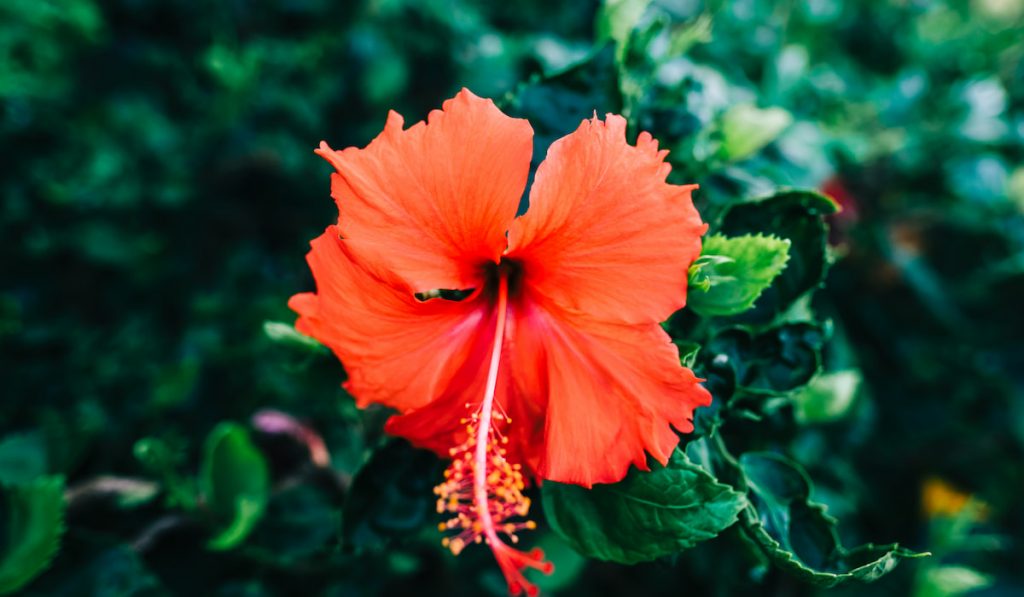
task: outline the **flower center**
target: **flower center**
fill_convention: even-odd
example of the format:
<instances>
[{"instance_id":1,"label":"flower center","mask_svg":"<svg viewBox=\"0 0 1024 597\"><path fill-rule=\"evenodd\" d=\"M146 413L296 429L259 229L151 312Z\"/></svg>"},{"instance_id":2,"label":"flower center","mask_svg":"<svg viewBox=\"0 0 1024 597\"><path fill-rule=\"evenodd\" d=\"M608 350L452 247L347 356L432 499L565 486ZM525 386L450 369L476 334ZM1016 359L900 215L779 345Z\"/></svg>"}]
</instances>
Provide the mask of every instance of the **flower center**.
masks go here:
<instances>
[{"instance_id":1,"label":"flower center","mask_svg":"<svg viewBox=\"0 0 1024 597\"><path fill-rule=\"evenodd\" d=\"M501 301L500 296L503 291L506 295L506 299L514 299L518 296L522 286L523 274L523 266L517 259L502 257L499 263L488 262L482 266L484 271L483 276L486 291L493 297L495 301ZM504 311L503 307L498 311Z\"/></svg>"},{"instance_id":2,"label":"flower center","mask_svg":"<svg viewBox=\"0 0 1024 597\"><path fill-rule=\"evenodd\" d=\"M532 596L537 594L536 586L527 581L522 572L527 566L549 574L553 571L552 563L543 561L543 552L537 548L526 553L509 546L499 535L504 535L514 544L518 542L517 531L536 528L534 521L512 519L526 517L531 501L521 494L525 484L520 465L507 462L505 445L508 441L495 426L495 421L512 422L494 402L508 307L510 267L497 264L494 269L497 275L496 298L496 324L483 400L477 411L464 421L467 426L467 440L449 451L453 459L445 473L445 481L435 488L438 513L453 513L454 517L438 526L441 531L460 529L457 534L442 541L457 556L467 544L486 542L491 549L506 579L511 594L516 595L523 591Z\"/></svg>"}]
</instances>

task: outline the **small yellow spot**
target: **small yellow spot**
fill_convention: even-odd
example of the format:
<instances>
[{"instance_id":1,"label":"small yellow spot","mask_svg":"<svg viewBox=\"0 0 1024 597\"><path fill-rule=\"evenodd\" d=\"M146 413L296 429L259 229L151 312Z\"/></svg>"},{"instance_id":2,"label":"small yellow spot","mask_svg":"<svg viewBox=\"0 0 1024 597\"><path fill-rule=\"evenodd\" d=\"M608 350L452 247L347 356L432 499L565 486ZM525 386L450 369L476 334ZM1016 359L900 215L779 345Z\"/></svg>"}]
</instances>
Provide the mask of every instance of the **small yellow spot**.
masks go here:
<instances>
[{"instance_id":1,"label":"small yellow spot","mask_svg":"<svg viewBox=\"0 0 1024 597\"><path fill-rule=\"evenodd\" d=\"M931 518L956 516L968 508L972 510L972 519L981 520L987 516L987 505L977 500L970 494L960 490L943 479L936 477L929 477L922 485L922 508L926 516Z\"/></svg>"}]
</instances>

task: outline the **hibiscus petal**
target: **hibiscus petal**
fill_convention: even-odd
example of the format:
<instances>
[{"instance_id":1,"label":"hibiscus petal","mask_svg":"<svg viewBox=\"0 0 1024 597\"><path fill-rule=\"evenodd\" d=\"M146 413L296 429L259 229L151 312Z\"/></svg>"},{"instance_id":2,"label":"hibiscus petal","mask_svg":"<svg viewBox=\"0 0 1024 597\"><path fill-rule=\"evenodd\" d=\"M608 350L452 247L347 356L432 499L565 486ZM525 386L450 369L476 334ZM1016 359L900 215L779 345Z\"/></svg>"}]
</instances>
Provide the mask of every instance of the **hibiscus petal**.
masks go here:
<instances>
[{"instance_id":1,"label":"hibiscus petal","mask_svg":"<svg viewBox=\"0 0 1024 597\"><path fill-rule=\"evenodd\" d=\"M647 470L647 452L664 465L680 439L673 428L683 433L691 431L694 408L710 404L712 397L690 370L680 365L678 350L658 324L628 324L596 320L542 301L525 301L517 316L511 368L520 402L507 407L514 421L518 411L528 411L540 404L546 406L542 439L537 428L511 426L514 447L526 454L524 460L540 478L590 487L595 483L612 483L622 480L631 465ZM537 370L547 379L539 402L528 398L538 390L535 377Z\"/></svg>"},{"instance_id":2,"label":"hibiscus petal","mask_svg":"<svg viewBox=\"0 0 1024 597\"><path fill-rule=\"evenodd\" d=\"M426 123L420 122L404 131L401 115L390 112L383 132L364 149L350 148L336 152L323 142L317 152L338 170L332 177L332 194L339 208L339 229L359 262L375 273L392 272L405 280L415 293L439 289L468 289L481 283L481 264L498 261L507 244L505 233L514 216L525 186L532 153L532 129L527 120L508 118L488 99L481 99L465 89L429 115Z\"/></svg>"},{"instance_id":3,"label":"hibiscus petal","mask_svg":"<svg viewBox=\"0 0 1024 597\"><path fill-rule=\"evenodd\" d=\"M458 369L457 373L436 399L420 408L390 417L385 426L385 432L406 439L418 447L432 450L444 457L450 457L449 450L466 440L467 417L478 411L484 395L488 369L489 345L494 335L479 334L476 348L465 362ZM508 386L507 376L500 367L495 399L502 403Z\"/></svg>"},{"instance_id":4,"label":"hibiscus petal","mask_svg":"<svg viewBox=\"0 0 1024 597\"><path fill-rule=\"evenodd\" d=\"M640 133L635 147L625 142L626 120L610 113L604 123L596 118L583 122L575 132L555 142L538 170L531 190L529 211L513 223L509 235L509 256L523 263L527 284L558 304L605 320L635 323L661 321L684 305L689 266L701 251L700 237L706 229L693 205L690 194L694 186L678 186L665 183L671 167L663 161L667 151L661 151L648 133Z\"/></svg>"},{"instance_id":5,"label":"hibiscus petal","mask_svg":"<svg viewBox=\"0 0 1024 597\"><path fill-rule=\"evenodd\" d=\"M313 240L307 259L317 284L318 292L297 294L288 303L300 315L295 328L317 339L332 349L345 366L349 376L346 386L362 408L374 402L402 411L419 408L435 399L466 374L460 370L477 348L479 326L488 316L487 302L480 292L460 302L437 299L420 303L398 278L378 278L352 259L347 240L340 240L336 226L331 226L319 237Z\"/></svg>"},{"instance_id":6,"label":"hibiscus petal","mask_svg":"<svg viewBox=\"0 0 1024 597\"><path fill-rule=\"evenodd\" d=\"M420 408L410 410L390 418L384 428L387 433L405 438L418 447L430 449L443 456L449 456L449 449L465 441L467 417L478 411L484 396L491 351L495 335L497 314L489 301L488 307L476 325L469 349L459 361L450 364L453 374L445 387L439 389L437 397ZM500 402L507 386L507 367L499 366L496 399Z\"/></svg>"}]
</instances>

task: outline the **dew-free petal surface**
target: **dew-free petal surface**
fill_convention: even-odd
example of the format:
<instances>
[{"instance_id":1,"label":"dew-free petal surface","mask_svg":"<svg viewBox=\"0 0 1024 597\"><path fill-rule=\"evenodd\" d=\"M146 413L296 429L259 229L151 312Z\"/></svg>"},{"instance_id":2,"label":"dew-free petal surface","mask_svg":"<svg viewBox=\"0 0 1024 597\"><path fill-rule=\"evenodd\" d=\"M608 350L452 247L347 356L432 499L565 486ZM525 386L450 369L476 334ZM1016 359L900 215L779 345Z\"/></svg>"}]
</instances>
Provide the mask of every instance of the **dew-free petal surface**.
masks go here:
<instances>
[{"instance_id":1,"label":"dew-free petal surface","mask_svg":"<svg viewBox=\"0 0 1024 597\"><path fill-rule=\"evenodd\" d=\"M658 324L631 324L601 321L577 312L571 312L544 300L526 303L519 316L509 365L517 384L509 410L515 420L515 412L543 408L543 427L513 426L510 432L514 446L527 455L524 459L540 478L586 486L621 481L632 464L646 470L648 453L661 463L665 463L680 439L674 430L692 432L693 409L711 403L711 397L690 370L680 365L678 350Z\"/></svg>"},{"instance_id":2,"label":"dew-free petal surface","mask_svg":"<svg viewBox=\"0 0 1024 597\"><path fill-rule=\"evenodd\" d=\"M514 221L509 233L509 256L522 261L526 274L525 283L563 307L583 312L597 319L634 323L662 321L685 304L689 265L700 255L700 237L706 229L689 196L694 187L666 184L670 166L663 161L667 151L661 151L648 133L641 133L634 147L626 142L626 121L620 116L609 114L604 122L596 118L584 121L576 131L554 143L539 167L530 194L528 213Z\"/></svg>"},{"instance_id":3,"label":"dew-free petal surface","mask_svg":"<svg viewBox=\"0 0 1024 597\"><path fill-rule=\"evenodd\" d=\"M498 261L506 246L506 230L512 220L525 187L532 153L532 129L527 120L508 118L488 99L481 99L465 89L421 121L403 131L403 118L395 112L390 112L383 132L364 149L352 148L336 151L323 142L317 152L338 170L332 177L332 194L339 208L338 226L356 260L374 273L389 272L403 279L415 293L438 289L467 289L481 284L481 263Z\"/></svg>"},{"instance_id":4,"label":"dew-free petal surface","mask_svg":"<svg viewBox=\"0 0 1024 597\"><path fill-rule=\"evenodd\" d=\"M317 284L317 292L299 294L292 297L288 305L300 315L296 325L297 330L313 337L332 349L345 366L349 376L346 387L355 397L359 406L378 403L403 411L418 408L437 398L459 378L461 369L478 351L480 324L488 318L485 301L477 295L461 302L438 299L420 302L400 279L377 277L353 259L346 240L339 239L337 226L329 226L322 236L313 240L307 259Z\"/></svg>"}]
</instances>

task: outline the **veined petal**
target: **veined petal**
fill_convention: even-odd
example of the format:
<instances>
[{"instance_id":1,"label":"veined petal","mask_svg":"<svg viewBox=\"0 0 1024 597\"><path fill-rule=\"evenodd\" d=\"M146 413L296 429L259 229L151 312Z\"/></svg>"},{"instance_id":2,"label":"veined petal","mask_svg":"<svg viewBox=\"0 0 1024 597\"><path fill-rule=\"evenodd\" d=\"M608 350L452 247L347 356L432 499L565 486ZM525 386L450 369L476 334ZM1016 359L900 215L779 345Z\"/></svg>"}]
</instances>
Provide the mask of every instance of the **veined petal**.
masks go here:
<instances>
[{"instance_id":1,"label":"veined petal","mask_svg":"<svg viewBox=\"0 0 1024 597\"><path fill-rule=\"evenodd\" d=\"M625 142L626 120L610 113L603 122L596 118L583 122L575 132L555 142L538 170L531 190L529 211L513 223L509 233L509 256L523 263L526 284L562 307L585 313L597 319L632 323L661 321L684 305L689 267L701 251L700 237L706 229L693 205L690 194L694 186L678 186L665 183L671 167L663 161L667 151L659 151L650 134L640 133L635 147Z\"/></svg>"},{"instance_id":2,"label":"veined petal","mask_svg":"<svg viewBox=\"0 0 1024 597\"><path fill-rule=\"evenodd\" d=\"M346 387L355 397L359 406L378 403L403 411L419 408L435 399L464 375L462 368L473 353L479 326L487 315L486 302L479 293L461 302L442 300L418 301L401 280L376 277L354 260L349 250L349 241L340 239L337 228L333 225L311 243L312 248L307 258L317 284L317 293L297 294L288 303L299 315L296 329L317 339L332 349L345 366L349 376Z\"/></svg>"},{"instance_id":3,"label":"veined petal","mask_svg":"<svg viewBox=\"0 0 1024 597\"><path fill-rule=\"evenodd\" d=\"M481 99L465 89L428 115L428 119L403 131L403 117L390 111L384 131L364 149L350 148L336 152L323 142L317 152L338 170L332 177L332 194L339 208L339 229L359 263L378 275L389 271L404 280L415 293L439 289L466 289L480 285L481 264L498 261L506 246L506 230L514 216L527 179L532 152L532 129L527 120L508 118L488 99Z\"/></svg>"},{"instance_id":4,"label":"veined petal","mask_svg":"<svg viewBox=\"0 0 1024 597\"><path fill-rule=\"evenodd\" d=\"M432 450L443 456L448 456L449 449L465 441L466 418L476 411L484 397L490 351L494 337L494 326L496 314L491 308L480 323L465 356L452 363L453 373L448 384L439 389L435 399L419 408L406 411L390 418L384 428L387 433L404 438L419 447ZM499 367L495 401L504 404L508 386L508 367Z\"/></svg>"},{"instance_id":5,"label":"veined petal","mask_svg":"<svg viewBox=\"0 0 1024 597\"><path fill-rule=\"evenodd\" d=\"M664 465L680 440L674 430L691 432L694 408L710 404L711 397L690 370L680 365L678 350L659 325L606 322L541 301L525 302L518 316L510 366L516 379L509 412L515 421L517 411L544 408L543 427L517 426L509 431L513 445L526 454L524 460L540 478L590 487L595 483L612 483L622 480L631 465L647 470L647 453ZM537 371L545 382L537 384Z\"/></svg>"}]
</instances>

